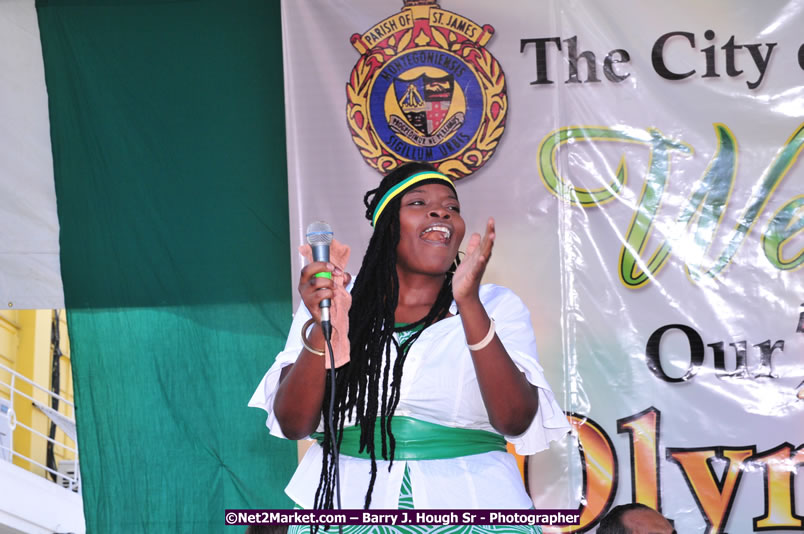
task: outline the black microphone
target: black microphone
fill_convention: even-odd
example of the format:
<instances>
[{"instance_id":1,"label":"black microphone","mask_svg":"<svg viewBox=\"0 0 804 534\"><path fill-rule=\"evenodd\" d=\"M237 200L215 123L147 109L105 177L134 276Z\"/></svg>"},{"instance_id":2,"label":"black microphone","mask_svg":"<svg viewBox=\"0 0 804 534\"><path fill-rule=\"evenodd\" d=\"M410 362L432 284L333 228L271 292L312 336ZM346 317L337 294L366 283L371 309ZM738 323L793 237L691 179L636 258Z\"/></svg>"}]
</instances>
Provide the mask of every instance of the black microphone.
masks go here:
<instances>
[{"instance_id":1,"label":"black microphone","mask_svg":"<svg viewBox=\"0 0 804 534\"><path fill-rule=\"evenodd\" d=\"M333 237L332 229L328 223L321 221L317 221L310 224L307 228L306 239L312 250L313 261L320 262L329 262L330 254L330 247ZM331 303L330 299L323 299L319 305L322 311L321 318L322 318L321 325L322 331L326 340L331 340L331 332L330 309ZM317 277L322 277L331 278L331 273L327 272L322 272L315 275Z\"/></svg>"}]
</instances>

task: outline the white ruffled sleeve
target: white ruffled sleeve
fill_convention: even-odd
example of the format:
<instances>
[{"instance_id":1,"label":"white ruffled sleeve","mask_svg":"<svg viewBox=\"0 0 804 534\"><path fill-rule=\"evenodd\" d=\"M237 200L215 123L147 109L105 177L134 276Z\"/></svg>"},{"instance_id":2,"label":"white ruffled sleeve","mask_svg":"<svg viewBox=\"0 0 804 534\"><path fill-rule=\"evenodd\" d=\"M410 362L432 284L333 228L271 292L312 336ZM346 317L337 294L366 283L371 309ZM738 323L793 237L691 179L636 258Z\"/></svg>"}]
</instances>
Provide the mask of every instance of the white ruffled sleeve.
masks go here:
<instances>
[{"instance_id":1,"label":"white ruffled sleeve","mask_svg":"<svg viewBox=\"0 0 804 534\"><path fill-rule=\"evenodd\" d=\"M274 398L278 387L280 374L283 368L294 363L302 350L301 335L302 326L311 316L304 303L300 303L293 319L284 350L277 355L274 363L263 377L248 404L249 407L261 408L268 413L266 425L269 429L271 435L287 439L281 430L273 409Z\"/></svg>"},{"instance_id":2,"label":"white ruffled sleeve","mask_svg":"<svg viewBox=\"0 0 804 534\"><path fill-rule=\"evenodd\" d=\"M496 285L494 293L500 292L493 297L487 309L494 320L497 334L514 362L525 375L527 380L538 388L538 410L528 429L518 436L506 436L507 441L513 444L518 454L529 455L547 449L551 441L560 440L570 429L568 419L561 409L544 375L543 369L538 360L535 338L529 312L519 297L509 290Z\"/></svg>"}]
</instances>

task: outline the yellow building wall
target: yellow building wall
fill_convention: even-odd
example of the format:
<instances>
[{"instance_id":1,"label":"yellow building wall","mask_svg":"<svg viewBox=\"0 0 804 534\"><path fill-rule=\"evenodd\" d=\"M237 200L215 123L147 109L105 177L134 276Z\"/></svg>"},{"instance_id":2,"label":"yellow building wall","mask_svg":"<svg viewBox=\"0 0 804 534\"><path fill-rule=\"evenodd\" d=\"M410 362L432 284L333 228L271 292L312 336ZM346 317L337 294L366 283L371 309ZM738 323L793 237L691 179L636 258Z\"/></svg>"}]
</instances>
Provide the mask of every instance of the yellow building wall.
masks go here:
<instances>
[{"instance_id":1,"label":"yellow building wall","mask_svg":"<svg viewBox=\"0 0 804 534\"><path fill-rule=\"evenodd\" d=\"M17 352L19 341L18 333L19 333L18 311L14 310L0 310L0 364L1 364L14 370L17 356ZM8 384L10 381L10 373L0 367L0 384ZM0 385L0 397L7 400L11 398L7 387Z\"/></svg>"},{"instance_id":2,"label":"yellow building wall","mask_svg":"<svg viewBox=\"0 0 804 534\"><path fill-rule=\"evenodd\" d=\"M74 404L74 393L70 354L70 348L67 328L66 313L62 310L59 315L60 339L60 347L62 354L60 361L60 381L59 394ZM75 453L61 446L54 446L54 452L57 463L61 460L75 458ZM71 440L62 430L57 428L55 438L58 443L76 449L76 443ZM59 404L59 412L71 418L75 419L75 413L73 407L61 402Z\"/></svg>"},{"instance_id":3,"label":"yellow building wall","mask_svg":"<svg viewBox=\"0 0 804 534\"><path fill-rule=\"evenodd\" d=\"M54 310L0 310L0 363L8 367L47 390L51 390L51 365L53 354L53 346L51 342L51 332ZM32 404L30 398L17 394L13 406L18 424L14 434L13 450L43 465L47 464L47 441L42 435L49 436L50 419ZM73 402L73 388L66 320L64 311L59 313L60 341L59 345L63 354L60 360L60 374L59 395ZM57 461L74 458L75 454L62 445L76 448L76 444L58 428L55 437L54 455ZM50 398L45 392L18 378L15 383L17 390L47 406L51 406ZM12 460L14 464L45 477L45 470L33 463L15 456ZM0 397L10 399L9 383L11 374L0 368ZM59 412L70 417L75 418L72 408L60 401ZM41 435L28 431L22 425L28 426Z\"/></svg>"}]
</instances>

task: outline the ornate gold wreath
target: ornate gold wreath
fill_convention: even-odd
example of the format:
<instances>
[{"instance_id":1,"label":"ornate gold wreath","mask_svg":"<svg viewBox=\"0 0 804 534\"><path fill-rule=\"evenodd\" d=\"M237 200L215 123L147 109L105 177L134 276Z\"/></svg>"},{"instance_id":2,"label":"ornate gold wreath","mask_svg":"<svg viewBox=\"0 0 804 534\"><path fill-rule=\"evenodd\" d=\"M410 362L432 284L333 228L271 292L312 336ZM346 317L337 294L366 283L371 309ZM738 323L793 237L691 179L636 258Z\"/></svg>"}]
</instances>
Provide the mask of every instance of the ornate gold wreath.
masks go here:
<instances>
[{"instance_id":1,"label":"ornate gold wreath","mask_svg":"<svg viewBox=\"0 0 804 534\"><path fill-rule=\"evenodd\" d=\"M431 28L432 40L420 29L414 40L413 27L398 37L392 35L387 42L387 46L376 48L361 57L353 69L347 87L347 119L354 142L367 163L382 173L387 173L408 160L400 159L385 148L373 129L369 128L368 93L375 73L384 64L405 50L428 44L460 55L478 76L485 96L484 118L472 144L457 156L434 163L442 173L456 179L467 176L484 165L491 157L504 130L507 107L507 99L504 73L496 59L484 48L469 40L459 42L455 33L450 31L447 37L436 28Z\"/></svg>"}]
</instances>

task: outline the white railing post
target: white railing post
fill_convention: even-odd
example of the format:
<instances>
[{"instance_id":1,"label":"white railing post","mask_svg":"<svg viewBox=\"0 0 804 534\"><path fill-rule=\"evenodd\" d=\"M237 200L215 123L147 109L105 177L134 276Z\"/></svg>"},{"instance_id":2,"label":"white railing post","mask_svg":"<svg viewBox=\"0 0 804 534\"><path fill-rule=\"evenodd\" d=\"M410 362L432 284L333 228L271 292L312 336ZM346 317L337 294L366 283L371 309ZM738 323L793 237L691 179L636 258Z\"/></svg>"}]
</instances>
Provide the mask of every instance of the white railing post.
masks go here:
<instances>
[{"instance_id":1,"label":"white railing post","mask_svg":"<svg viewBox=\"0 0 804 534\"><path fill-rule=\"evenodd\" d=\"M75 449L64 443L60 443L46 435L25 424L18 421L14 409L15 397L19 396L32 402L35 406L39 403L32 396L17 389L16 384L18 379L47 394L51 400L55 398L69 406L74 414L74 403L36 383L4 365L0 363L0 369L9 372L11 377L8 384L0 383L2 385L9 387L9 399L11 407L8 413L10 430L9 449L9 459L13 461L14 456L28 461L30 465L34 465L55 476L57 481L61 478L66 482L68 490L80 492L80 468L77 441L68 435L75 444ZM56 446L73 453L76 468L72 476L52 469L27 456L15 452L13 448L14 436L18 428L29 432L32 437L39 437ZM70 423L75 424L75 418L60 414Z\"/></svg>"}]
</instances>

